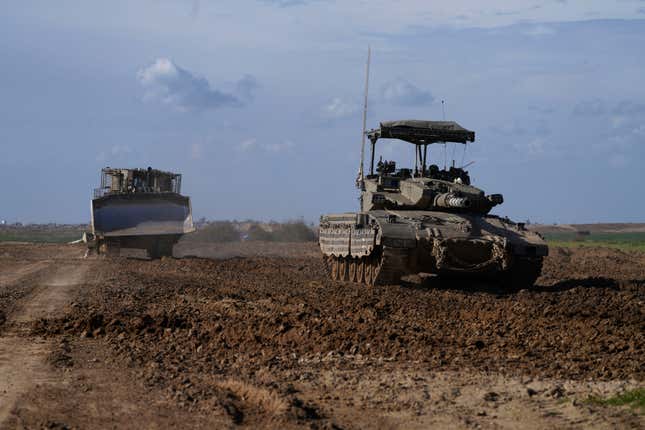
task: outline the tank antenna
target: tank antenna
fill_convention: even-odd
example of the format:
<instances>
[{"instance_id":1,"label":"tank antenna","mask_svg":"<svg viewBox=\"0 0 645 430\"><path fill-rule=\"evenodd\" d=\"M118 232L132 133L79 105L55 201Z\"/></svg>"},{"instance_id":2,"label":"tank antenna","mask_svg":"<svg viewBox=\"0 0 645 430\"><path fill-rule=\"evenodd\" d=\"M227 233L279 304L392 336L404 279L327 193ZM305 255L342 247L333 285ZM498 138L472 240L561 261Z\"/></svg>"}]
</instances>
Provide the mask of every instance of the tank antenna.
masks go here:
<instances>
[{"instance_id":1,"label":"tank antenna","mask_svg":"<svg viewBox=\"0 0 645 430\"><path fill-rule=\"evenodd\" d=\"M362 140L361 147L359 175L358 174L357 187L363 189L364 185L364 155L365 149L366 129L366 125L368 106L369 77L370 70L371 54L371 46L368 45L368 53L366 67L365 89L364 96L364 101L362 123Z\"/></svg>"},{"instance_id":2,"label":"tank antenna","mask_svg":"<svg viewBox=\"0 0 645 430\"><path fill-rule=\"evenodd\" d=\"M461 167L462 169L465 168L464 162L465 160L466 151L467 147L467 143L464 143L464 148L463 150L461 163L462 167Z\"/></svg>"},{"instance_id":3,"label":"tank antenna","mask_svg":"<svg viewBox=\"0 0 645 430\"><path fill-rule=\"evenodd\" d=\"M446 170L447 166L447 143L445 142L443 142L444 148L444 170ZM443 100L441 100L442 108L442 116L444 122L446 117L445 114L445 101Z\"/></svg>"}]
</instances>

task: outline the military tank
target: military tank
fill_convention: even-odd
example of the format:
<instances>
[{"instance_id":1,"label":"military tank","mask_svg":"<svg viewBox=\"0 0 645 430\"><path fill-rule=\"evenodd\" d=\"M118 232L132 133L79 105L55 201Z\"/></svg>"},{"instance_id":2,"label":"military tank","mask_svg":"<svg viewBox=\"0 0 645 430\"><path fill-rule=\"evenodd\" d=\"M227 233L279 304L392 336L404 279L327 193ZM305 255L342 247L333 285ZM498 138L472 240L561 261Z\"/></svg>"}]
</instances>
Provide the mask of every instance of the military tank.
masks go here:
<instances>
[{"instance_id":1,"label":"military tank","mask_svg":"<svg viewBox=\"0 0 645 430\"><path fill-rule=\"evenodd\" d=\"M320 220L319 242L330 277L334 280L358 282L370 285L398 283L403 275L427 273L443 276L465 275L498 280L510 291L532 286L541 273L543 259L548 253L548 246L538 233L527 230L524 224L490 214L491 209L503 203L502 194L488 194L471 184L470 176L464 168L452 167L440 169L436 164L427 164L428 145L450 142L465 144L475 141L475 133L452 121L403 120L382 122L378 128L364 132L371 142L371 163L368 175L363 174L363 159L357 183L361 189L360 212L323 215ZM376 142L382 139L397 139L410 143L415 152L415 168L397 168L396 162L379 160L375 166Z\"/></svg>"},{"instance_id":2,"label":"military tank","mask_svg":"<svg viewBox=\"0 0 645 430\"><path fill-rule=\"evenodd\" d=\"M153 169L128 169L107 167L101 170L101 186L95 190L91 205L91 232L86 235L88 250L107 255L119 256L122 248L145 250L150 258L159 258L165 256L172 256L174 245L183 235L194 231L190 198L181 194L181 174Z\"/></svg>"}]
</instances>

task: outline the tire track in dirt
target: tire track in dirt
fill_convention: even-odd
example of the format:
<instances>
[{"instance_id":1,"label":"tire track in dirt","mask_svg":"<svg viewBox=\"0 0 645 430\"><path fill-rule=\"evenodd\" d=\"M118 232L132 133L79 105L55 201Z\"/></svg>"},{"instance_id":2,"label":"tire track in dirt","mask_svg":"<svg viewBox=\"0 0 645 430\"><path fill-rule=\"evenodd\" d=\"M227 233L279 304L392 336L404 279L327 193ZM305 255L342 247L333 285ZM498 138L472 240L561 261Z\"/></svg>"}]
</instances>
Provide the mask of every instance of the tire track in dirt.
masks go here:
<instances>
[{"instance_id":1,"label":"tire track in dirt","mask_svg":"<svg viewBox=\"0 0 645 430\"><path fill-rule=\"evenodd\" d=\"M0 289L11 285L17 282L21 279L42 269L43 269L51 264L51 261L37 261L39 262L30 263L16 269L13 269L9 271L6 270L0 273Z\"/></svg>"},{"instance_id":2,"label":"tire track in dirt","mask_svg":"<svg viewBox=\"0 0 645 430\"><path fill-rule=\"evenodd\" d=\"M8 283L13 284L36 270L51 271L51 277L42 276L45 280L15 314L11 316L7 322L8 329L0 339L0 407L0 429L10 416L15 404L21 395L37 384L54 382L57 376L48 370L46 359L51 349L51 341L41 338L27 337L30 323L41 318L50 318L64 314L74 295L75 290L81 285L89 269L89 265L84 262L52 266L52 262L42 262L24 268L17 274L6 274L4 278Z\"/></svg>"}]
</instances>

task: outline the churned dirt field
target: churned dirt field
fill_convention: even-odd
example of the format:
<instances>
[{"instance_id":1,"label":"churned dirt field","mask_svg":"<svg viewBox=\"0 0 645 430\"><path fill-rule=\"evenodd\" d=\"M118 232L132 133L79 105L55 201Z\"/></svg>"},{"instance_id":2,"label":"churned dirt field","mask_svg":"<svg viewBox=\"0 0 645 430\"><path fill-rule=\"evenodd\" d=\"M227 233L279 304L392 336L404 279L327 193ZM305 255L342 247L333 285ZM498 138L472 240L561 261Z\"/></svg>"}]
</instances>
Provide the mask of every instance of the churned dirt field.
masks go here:
<instances>
[{"instance_id":1,"label":"churned dirt field","mask_svg":"<svg viewBox=\"0 0 645 430\"><path fill-rule=\"evenodd\" d=\"M335 283L327 279L315 244L243 244L176 248L176 255L186 258L157 260L83 258L84 248L68 245L0 244L0 428L326 428L644 428L642 410L599 404L588 399L608 397L645 386L645 254L600 248L552 249L536 288L507 295L495 285L464 280L447 283L432 277L411 277L398 285L370 288L350 283Z\"/></svg>"}]
</instances>

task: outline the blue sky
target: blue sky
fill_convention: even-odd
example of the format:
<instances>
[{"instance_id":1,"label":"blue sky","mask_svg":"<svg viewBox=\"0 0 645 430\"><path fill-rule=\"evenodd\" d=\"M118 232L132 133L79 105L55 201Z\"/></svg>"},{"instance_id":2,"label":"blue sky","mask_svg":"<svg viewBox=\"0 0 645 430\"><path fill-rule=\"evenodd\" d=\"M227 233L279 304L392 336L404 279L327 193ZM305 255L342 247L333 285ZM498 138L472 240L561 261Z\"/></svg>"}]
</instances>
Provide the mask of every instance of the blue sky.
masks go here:
<instances>
[{"instance_id":1,"label":"blue sky","mask_svg":"<svg viewBox=\"0 0 645 430\"><path fill-rule=\"evenodd\" d=\"M87 222L92 188L97 186L101 166L150 166L184 173L184 193L192 196L194 216L214 219L249 218L282 220L297 217L315 221L321 213L356 210L358 194L354 186L360 147L360 114L367 44L373 48L369 127L381 120L408 118L441 119L444 99L447 117L477 132L477 141L468 147L446 148L448 159L467 162L474 182L490 193L503 193L506 201L495 213L542 222L645 222L645 168L645 1L486 1L436 1L245 0L216 2L169 0L93 2L3 1L0 27L0 220L30 222ZM385 157L409 162L413 153L409 145L385 143L381 148ZM443 165L444 148L435 147L430 155Z\"/></svg>"}]
</instances>

